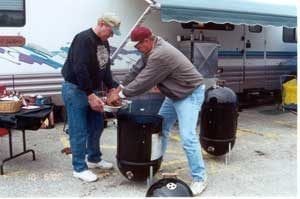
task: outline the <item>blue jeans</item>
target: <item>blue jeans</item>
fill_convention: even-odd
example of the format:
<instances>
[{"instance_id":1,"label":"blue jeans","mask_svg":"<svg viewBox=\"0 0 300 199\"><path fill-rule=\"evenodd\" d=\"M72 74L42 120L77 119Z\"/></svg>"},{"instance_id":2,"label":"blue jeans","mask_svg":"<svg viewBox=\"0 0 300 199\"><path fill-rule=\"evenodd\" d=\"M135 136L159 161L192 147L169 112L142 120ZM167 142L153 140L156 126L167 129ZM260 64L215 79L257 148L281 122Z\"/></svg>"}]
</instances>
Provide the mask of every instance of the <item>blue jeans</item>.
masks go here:
<instances>
[{"instance_id":1,"label":"blue jeans","mask_svg":"<svg viewBox=\"0 0 300 199\"><path fill-rule=\"evenodd\" d=\"M205 171L205 167L200 148L199 136L197 135L196 130L198 118L205 95L205 86L201 85L193 91L193 93L186 97L182 99L178 100L173 100L166 97L160 109L159 114L164 118L163 122L162 131L162 148L163 154L166 150L167 144L170 131L177 119L178 120L179 126L179 131L181 139L181 143L186 154L193 179L195 181L200 181L204 180Z\"/></svg>"},{"instance_id":2,"label":"blue jeans","mask_svg":"<svg viewBox=\"0 0 300 199\"><path fill-rule=\"evenodd\" d=\"M77 172L85 171L88 167L85 161L86 153L88 161L96 163L101 161L100 141L100 137L102 133L104 124L104 120L103 113L93 111L89 106L88 99L85 92L81 90L74 84L65 81L62 85L62 95L65 106L67 113L70 140L70 144L72 152L72 159L73 169Z\"/></svg>"}]
</instances>

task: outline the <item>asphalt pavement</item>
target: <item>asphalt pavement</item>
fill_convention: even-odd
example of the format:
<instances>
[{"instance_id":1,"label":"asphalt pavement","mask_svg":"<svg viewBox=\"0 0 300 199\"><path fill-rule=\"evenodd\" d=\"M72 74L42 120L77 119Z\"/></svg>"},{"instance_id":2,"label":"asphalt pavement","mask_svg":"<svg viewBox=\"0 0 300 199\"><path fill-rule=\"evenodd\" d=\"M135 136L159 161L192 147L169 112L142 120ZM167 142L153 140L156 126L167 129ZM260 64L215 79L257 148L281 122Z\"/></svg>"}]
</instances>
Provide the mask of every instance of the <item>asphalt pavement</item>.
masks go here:
<instances>
[{"instance_id":1,"label":"asphalt pavement","mask_svg":"<svg viewBox=\"0 0 300 199\"><path fill-rule=\"evenodd\" d=\"M201 196L208 197L297 197L297 117L294 113L279 111L276 106L262 106L257 108L246 109L239 113L236 142L229 158L225 156L213 156L203 151L203 155L208 173L208 186ZM4 164L4 175L0 176L0 197L121 197L144 197L148 188L147 182L135 182L127 180L118 170L116 162L116 149L117 135L116 120L111 120L103 133L101 144L104 159L114 163L114 169L109 171L98 169L92 170L98 175L99 181L92 183L87 183L72 177L71 156L61 152L63 148L68 147L68 136L63 131L63 123L56 124L53 129L40 129L36 131L26 131L27 147L35 150L37 160L33 161L31 154L26 154ZM162 173L178 173L178 178L189 184L191 183L186 157L181 147L177 128L175 126L171 133L169 145L159 172L154 176L154 181L163 178ZM0 140L0 161L9 156L8 143L8 136L2 136ZM22 151L21 131L13 131L14 154Z\"/></svg>"}]
</instances>

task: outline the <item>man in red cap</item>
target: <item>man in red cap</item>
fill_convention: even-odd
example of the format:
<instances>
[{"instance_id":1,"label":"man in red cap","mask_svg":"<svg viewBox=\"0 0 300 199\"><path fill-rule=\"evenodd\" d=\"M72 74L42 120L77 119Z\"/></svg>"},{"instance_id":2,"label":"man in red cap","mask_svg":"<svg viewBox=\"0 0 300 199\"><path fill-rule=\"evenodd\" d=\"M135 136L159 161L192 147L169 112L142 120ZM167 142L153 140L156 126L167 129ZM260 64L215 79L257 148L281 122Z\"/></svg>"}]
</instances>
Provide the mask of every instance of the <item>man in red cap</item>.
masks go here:
<instances>
[{"instance_id":1,"label":"man in red cap","mask_svg":"<svg viewBox=\"0 0 300 199\"><path fill-rule=\"evenodd\" d=\"M177 49L160 37L153 35L151 30L146 27L137 27L131 33L131 39L136 49L143 54L142 58L131 70L126 76L125 79L114 93L109 97L108 101L116 101L122 98L135 96L143 93L155 86L157 86L161 93L166 96L164 101L158 113L164 118L162 130L162 151L165 152L167 145L168 138L170 130L176 121L178 120L182 145L187 157L193 181L190 187L194 195L200 194L206 187L207 181L204 163L201 152L199 140L196 131L199 112L204 99L205 86L203 84L203 77L196 69L194 65Z\"/></svg>"}]
</instances>

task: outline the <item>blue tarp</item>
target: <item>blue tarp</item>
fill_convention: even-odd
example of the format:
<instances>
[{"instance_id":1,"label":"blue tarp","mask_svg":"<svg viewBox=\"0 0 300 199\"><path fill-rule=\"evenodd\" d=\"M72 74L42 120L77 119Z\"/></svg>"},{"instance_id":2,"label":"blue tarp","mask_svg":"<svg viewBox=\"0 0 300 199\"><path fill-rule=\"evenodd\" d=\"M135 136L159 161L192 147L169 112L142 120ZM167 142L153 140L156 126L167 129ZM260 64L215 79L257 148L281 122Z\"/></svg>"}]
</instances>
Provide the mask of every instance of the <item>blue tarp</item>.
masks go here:
<instances>
[{"instance_id":1,"label":"blue tarp","mask_svg":"<svg viewBox=\"0 0 300 199\"><path fill-rule=\"evenodd\" d=\"M165 22L175 21L184 23L194 21L204 23L210 22L219 23L245 24L250 25L261 25L265 26L267 25L291 27L297 27L297 12L296 5L291 4L287 1L278 1L248 0L160 0L161 8L161 19Z\"/></svg>"}]
</instances>

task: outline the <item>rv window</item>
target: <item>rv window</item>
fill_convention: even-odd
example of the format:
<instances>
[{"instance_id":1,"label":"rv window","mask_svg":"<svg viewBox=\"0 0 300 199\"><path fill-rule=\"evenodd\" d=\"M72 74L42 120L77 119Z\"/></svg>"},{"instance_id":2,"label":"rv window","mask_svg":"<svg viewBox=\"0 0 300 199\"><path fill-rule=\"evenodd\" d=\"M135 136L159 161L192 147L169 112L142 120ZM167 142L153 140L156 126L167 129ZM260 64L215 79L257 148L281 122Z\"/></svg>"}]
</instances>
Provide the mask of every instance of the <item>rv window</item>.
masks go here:
<instances>
[{"instance_id":1,"label":"rv window","mask_svg":"<svg viewBox=\"0 0 300 199\"><path fill-rule=\"evenodd\" d=\"M249 26L248 28L249 32L258 33L262 32L262 26L258 25L254 25L256 26Z\"/></svg>"},{"instance_id":2,"label":"rv window","mask_svg":"<svg viewBox=\"0 0 300 199\"><path fill-rule=\"evenodd\" d=\"M1 0L0 3L0 27L20 27L25 25L25 0Z\"/></svg>"},{"instance_id":3,"label":"rv window","mask_svg":"<svg viewBox=\"0 0 300 199\"><path fill-rule=\"evenodd\" d=\"M298 42L296 40L296 28L289 28L283 27L283 42L290 43L294 43Z\"/></svg>"}]
</instances>

